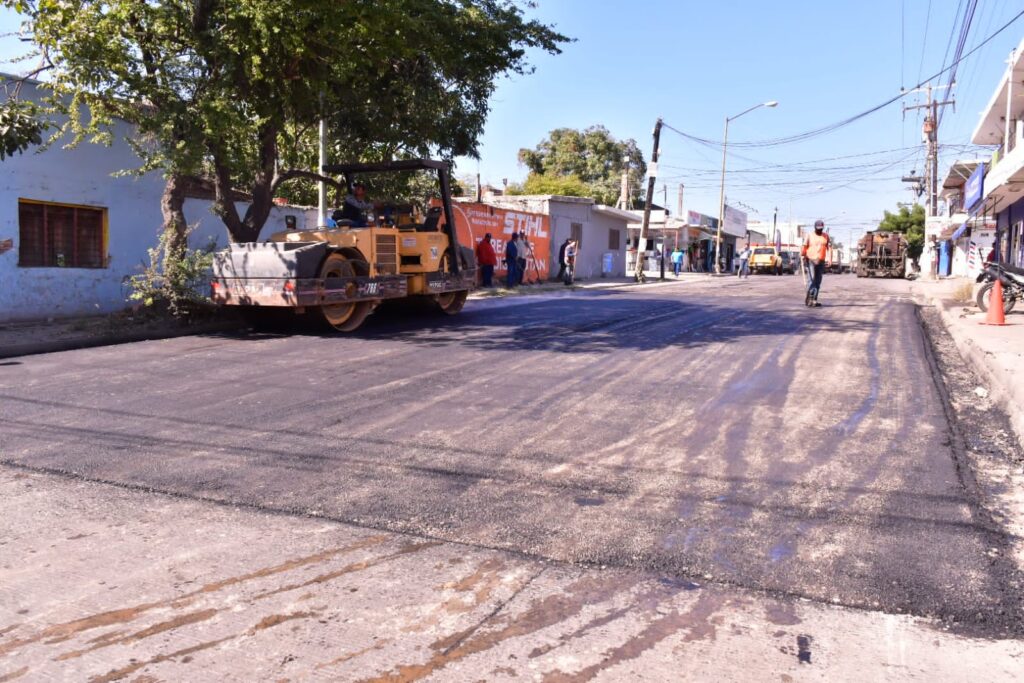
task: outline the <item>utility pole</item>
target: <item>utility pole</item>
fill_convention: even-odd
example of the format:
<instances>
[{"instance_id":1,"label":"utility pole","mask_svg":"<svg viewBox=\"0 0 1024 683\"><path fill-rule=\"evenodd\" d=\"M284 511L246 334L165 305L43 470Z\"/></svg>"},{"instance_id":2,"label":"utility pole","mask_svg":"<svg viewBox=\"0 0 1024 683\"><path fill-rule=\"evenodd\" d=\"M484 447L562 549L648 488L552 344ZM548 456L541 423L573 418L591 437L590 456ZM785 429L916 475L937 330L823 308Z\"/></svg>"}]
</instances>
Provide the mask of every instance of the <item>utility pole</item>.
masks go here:
<instances>
[{"instance_id":1,"label":"utility pole","mask_svg":"<svg viewBox=\"0 0 1024 683\"><path fill-rule=\"evenodd\" d=\"M908 110L927 109L923 125L923 131L927 145L927 157L924 187L927 191L927 215L933 217L938 215L938 110L940 106L955 105L955 99L951 99L940 101L933 100L933 90L952 87L951 85L934 87L930 84L924 88L927 97L926 103L922 105L904 106L904 115ZM904 182L911 182L916 181L917 177L903 178Z\"/></svg>"},{"instance_id":2,"label":"utility pole","mask_svg":"<svg viewBox=\"0 0 1024 683\"><path fill-rule=\"evenodd\" d=\"M319 121L319 140L318 159L319 163L318 172L323 175L323 169L327 162L327 124L323 114L324 98L321 92L320 101L321 117ZM326 226L327 200L327 194L326 183L321 179L318 184L318 212L317 227Z\"/></svg>"},{"instance_id":3,"label":"utility pole","mask_svg":"<svg viewBox=\"0 0 1024 683\"><path fill-rule=\"evenodd\" d=\"M684 184L680 183L678 187L677 204L677 216L681 221L684 207L683 201L684 195Z\"/></svg>"},{"instance_id":4,"label":"utility pole","mask_svg":"<svg viewBox=\"0 0 1024 683\"><path fill-rule=\"evenodd\" d=\"M778 232L777 223L778 207L775 206L773 214L773 231L772 242L777 245L781 243Z\"/></svg>"},{"instance_id":5,"label":"utility pole","mask_svg":"<svg viewBox=\"0 0 1024 683\"><path fill-rule=\"evenodd\" d=\"M643 218L637 246L637 253L635 279L639 283L647 282L644 273L644 253L646 249L650 220L650 216L657 175L657 165L659 154L660 134L663 123L661 118L658 118L653 133L653 149L651 162L648 166L648 184Z\"/></svg>"},{"instance_id":6,"label":"utility pole","mask_svg":"<svg viewBox=\"0 0 1024 683\"><path fill-rule=\"evenodd\" d=\"M628 163L624 163L621 180L620 197L616 208L623 210L630 210L629 199L629 168Z\"/></svg>"}]
</instances>

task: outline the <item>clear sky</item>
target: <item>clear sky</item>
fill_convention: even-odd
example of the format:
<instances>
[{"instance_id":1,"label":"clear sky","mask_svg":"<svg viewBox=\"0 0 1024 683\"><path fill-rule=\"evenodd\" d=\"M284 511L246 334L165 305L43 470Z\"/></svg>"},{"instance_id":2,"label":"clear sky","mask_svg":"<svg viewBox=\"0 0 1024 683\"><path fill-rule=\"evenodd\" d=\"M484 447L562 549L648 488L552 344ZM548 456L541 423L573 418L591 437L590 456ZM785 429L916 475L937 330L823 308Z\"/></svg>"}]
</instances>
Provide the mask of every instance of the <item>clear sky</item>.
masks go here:
<instances>
[{"instance_id":1,"label":"clear sky","mask_svg":"<svg viewBox=\"0 0 1024 683\"><path fill-rule=\"evenodd\" d=\"M837 122L882 102L942 69L947 49L951 59L958 34L957 3L950 0L779 0L721 0L713 3L690 0L541 0L531 14L577 39L558 56L536 55L536 73L503 81L497 91L481 149L480 170L485 182L500 186L501 178L522 179L527 171L516 162L518 148L535 146L551 128L604 124L616 137L636 139L649 159L653 124L659 116L675 128L703 138L721 140L724 119L762 101L778 100L778 108L756 110L730 123L730 142L784 137ZM797 219L830 218L841 240L851 228L859 231L913 195L898 178L912 170L923 173L920 112L907 112L905 121L900 103L896 103L854 124L799 144L753 149L730 148L726 193L731 203L741 202L759 212L749 217L770 219L776 205L782 221L792 212ZM975 158L975 152L964 147L1005 69L1005 60L1024 35L1023 18L959 66L956 112L947 107L941 122L940 142L958 146L942 149L940 177L954 158ZM678 184L685 183L684 208L717 216L721 150L699 145L666 130L661 138L662 166L655 199L661 201L663 183L668 185L668 206L675 210ZM980 0L966 42L965 54L1022 9L1020 0ZM477 163L467 159L460 162L459 173L476 173ZM848 155L866 156L795 166L800 162ZM924 96L910 95L904 102L915 104ZM774 163L781 167L743 171Z\"/></svg>"},{"instance_id":2,"label":"clear sky","mask_svg":"<svg viewBox=\"0 0 1024 683\"><path fill-rule=\"evenodd\" d=\"M967 0L936 0L720 0L711 3L692 0L541 0L528 13L576 39L559 56L533 55L534 73L501 81L481 146L479 169L485 182L500 186L501 179L520 180L527 172L516 161L519 148L535 146L552 128L603 124L618 138L635 138L649 158L653 124L659 116L673 127L699 137L720 141L724 119L762 101L778 100L778 108L755 110L730 124L730 143L784 137L831 124L875 106L943 68L956 45L959 9ZM839 240L873 225L886 210L913 198L899 178L910 171L924 172L920 111L904 113L897 102L843 129L796 144L755 148L730 147L726 192L730 203L751 207L750 217L770 220L775 206L780 220L826 218ZM979 116L1005 70L1005 60L1024 35L1023 18L959 66L956 112L947 107L942 117L940 176L955 158L975 158L977 152L966 147ZM675 209L678 184L685 183L684 208L717 216L720 148L702 146L665 129L662 138L662 163L656 198L668 184L668 207ZM968 52L1022 9L1020 0L979 0L964 50ZM0 42L0 61L20 52L25 47L10 38ZM0 31L13 31L17 19L0 11ZM457 173L476 173L478 162L461 158ZM25 66L0 62L0 68L16 72ZM912 94L903 101L913 105L923 98Z\"/></svg>"}]
</instances>

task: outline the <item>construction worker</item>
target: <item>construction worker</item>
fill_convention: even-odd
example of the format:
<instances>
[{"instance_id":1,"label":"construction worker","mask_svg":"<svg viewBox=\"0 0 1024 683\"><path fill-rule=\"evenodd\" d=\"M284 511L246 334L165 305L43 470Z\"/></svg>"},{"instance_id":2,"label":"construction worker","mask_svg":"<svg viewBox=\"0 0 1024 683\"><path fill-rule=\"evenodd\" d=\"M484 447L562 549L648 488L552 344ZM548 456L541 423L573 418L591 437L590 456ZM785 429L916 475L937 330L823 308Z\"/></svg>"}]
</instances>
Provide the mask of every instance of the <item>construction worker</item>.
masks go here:
<instances>
[{"instance_id":1,"label":"construction worker","mask_svg":"<svg viewBox=\"0 0 1024 683\"><path fill-rule=\"evenodd\" d=\"M497 258L492 243L492 235L488 232L478 244L476 250L476 255L477 263L481 270L482 286L490 289L493 285L493 276L494 270L497 264Z\"/></svg>"},{"instance_id":2,"label":"construction worker","mask_svg":"<svg viewBox=\"0 0 1024 683\"><path fill-rule=\"evenodd\" d=\"M806 236L801 249L801 256L808 273L808 286L805 298L805 305L811 307L821 306L817 300L826 263L826 259L830 245L830 239L828 234L824 232L824 221L819 219L814 222L814 232Z\"/></svg>"}]
</instances>

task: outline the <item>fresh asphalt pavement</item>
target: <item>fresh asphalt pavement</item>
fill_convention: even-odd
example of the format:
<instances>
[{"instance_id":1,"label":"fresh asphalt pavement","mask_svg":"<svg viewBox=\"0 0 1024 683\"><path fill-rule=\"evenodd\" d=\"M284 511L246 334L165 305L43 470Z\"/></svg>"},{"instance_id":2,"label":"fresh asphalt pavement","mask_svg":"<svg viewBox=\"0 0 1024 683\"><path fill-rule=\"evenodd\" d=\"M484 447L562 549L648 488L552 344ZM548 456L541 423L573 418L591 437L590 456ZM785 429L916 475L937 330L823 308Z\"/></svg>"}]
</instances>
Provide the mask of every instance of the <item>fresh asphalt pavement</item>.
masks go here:
<instances>
[{"instance_id":1,"label":"fresh asphalt pavement","mask_svg":"<svg viewBox=\"0 0 1024 683\"><path fill-rule=\"evenodd\" d=\"M263 334L182 338L28 357L0 369L0 458L9 466L280 513L319 517L370 530L381 530L563 564L634 570L680 582L710 582L765 594L933 618L971 635L1021 635L1021 576L1001 552L1008 535L983 512L976 492L964 482L945 404L918 315L905 283L834 276L826 279L821 309L804 308L797 277L767 277L471 302L455 319L382 309L355 335Z\"/></svg>"}]
</instances>

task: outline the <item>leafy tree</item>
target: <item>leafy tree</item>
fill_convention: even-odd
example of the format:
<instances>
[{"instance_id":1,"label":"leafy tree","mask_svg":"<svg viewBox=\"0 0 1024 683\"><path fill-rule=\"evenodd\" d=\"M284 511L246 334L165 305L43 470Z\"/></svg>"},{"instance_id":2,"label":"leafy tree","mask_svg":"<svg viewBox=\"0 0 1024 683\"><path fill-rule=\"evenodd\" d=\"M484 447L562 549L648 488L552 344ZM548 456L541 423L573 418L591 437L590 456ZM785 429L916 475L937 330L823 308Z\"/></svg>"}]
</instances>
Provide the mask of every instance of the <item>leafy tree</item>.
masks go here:
<instances>
[{"instance_id":1,"label":"leafy tree","mask_svg":"<svg viewBox=\"0 0 1024 683\"><path fill-rule=\"evenodd\" d=\"M885 210L883 218L878 226L878 230L901 233L905 235L908 242L908 251L910 258L917 259L920 255L923 248L925 232L925 210L923 206L915 203L911 211L905 206L901 206L896 214Z\"/></svg>"},{"instance_id":2,"label":"leafy tree","mask_svg":"<svg viewBox=\"0 0 1024 683\"><path fill-rule=\"evenodd\" d=\"M20 99L15 95L9 93L7 99L0 104L0 160L10 157L23 152L32 146L41 144L47 125L46 121L41 118L38 105L34 102Z\"/></svg>"},{"instance_id":3,"label":"leafy tree","mask_svg":"<svg viewBox=\"0 0 1024 683\"><path fill-rule=\"evenodd\" d=\"M631 187L636 191L640 189L641 179L646 175L646 162L634 139L616 140L604 126L594 125L581 131L569 128L554 129L535 149L520 149L519 161L527 166L532 175L553 178L575 178L586 187L586 194L605 204L614 204L620 195L621 177L624 168L628 168Z\"/></svg>"},{"instance_id":4,"label":"leafy tree","mask_svg":"<svg viewBox=\"0 0 1024 683\"><path fill-rule=\"evenodd\" d=\"M526 50L535 47L555 54L566 38L537 21L529 21L512 0L161 0L0 0L0 4L24 14L27 28L51 72L52 107L69 115L61 131L72 134L72 143L110 140L110 126L117 118L134 124L139 136L131 142L142 161L137 173L162 168L167 180L162 205L166 228L184 240L183 198L193 189L213 190L215 209L235 241L256 240L283 182L316 180L317 122L322 116L328 121L332 160L383 159L414 154L475 155L497 76L527 71ZM237 210L235 200L251 200L243 214Z\"/></svg>"},{"instance_id":5,"label":"leafy tree","mask_svg":"<svg viewBox=\"0 0 1024 683\"><path fill-rule=\"evenodd\" d=\"M592 196L591 188L578 177L574 175L564 176L530 173L523 184L510 184L506 192L511 195L553 195L583 197Z\"/></svg>"}]
</instances>

